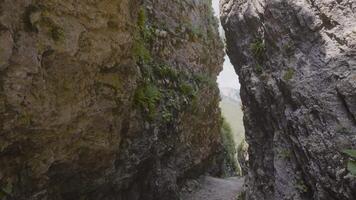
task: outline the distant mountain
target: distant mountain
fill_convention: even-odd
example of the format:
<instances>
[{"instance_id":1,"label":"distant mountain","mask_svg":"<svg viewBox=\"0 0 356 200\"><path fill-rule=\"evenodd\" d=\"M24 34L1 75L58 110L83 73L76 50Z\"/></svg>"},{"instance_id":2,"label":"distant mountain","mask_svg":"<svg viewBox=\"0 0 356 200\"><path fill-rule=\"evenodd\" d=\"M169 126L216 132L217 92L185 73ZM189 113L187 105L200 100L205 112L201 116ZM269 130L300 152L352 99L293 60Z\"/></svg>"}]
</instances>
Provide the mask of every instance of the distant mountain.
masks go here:
<instances>
[{"instance_id":1,"label":"distant mountain","mask_svg":"<svg viewBox=\"0 0 356 200\"><path fill-rule=\"evenodd\" d=\"M220 95L222 99L229 99L233 101L240 102L241 102L240 96L240 92L239 89L232 88L228 87L223 87L225 88L220 88Z\"/></svg>"}]
</instances>

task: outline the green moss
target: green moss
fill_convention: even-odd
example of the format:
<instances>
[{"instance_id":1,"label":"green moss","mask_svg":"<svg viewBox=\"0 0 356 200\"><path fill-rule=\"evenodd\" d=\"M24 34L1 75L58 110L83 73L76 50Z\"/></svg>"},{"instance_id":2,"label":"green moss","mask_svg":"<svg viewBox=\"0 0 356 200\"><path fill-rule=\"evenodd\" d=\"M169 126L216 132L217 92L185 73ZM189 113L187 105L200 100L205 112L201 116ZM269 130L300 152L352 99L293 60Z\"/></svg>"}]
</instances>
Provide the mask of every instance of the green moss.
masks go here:
<instances>
[{"instance_id":1,"label":"green moss","mask_svg":"<svg viewBox=\"0 0 356 200\"><path fill-rule=\"evenodd\" d=\"M292 79L294 75L295 72L293 68L288 68L288 69L284 74L283 79L286 81L288 81Z\"/></svg>"},{"instance_id":2,"label":"green moss","mask_svg":"<svg viewBox=\"0 0 356 200\"><path fill-rule=\"evenodd\" d=\"M252 53L256 60L257 59L259 61L263 61L265 55L266 47L262 39L257 39L252 43L250 45L250 49Z\"/></svg>"}]
</instances>

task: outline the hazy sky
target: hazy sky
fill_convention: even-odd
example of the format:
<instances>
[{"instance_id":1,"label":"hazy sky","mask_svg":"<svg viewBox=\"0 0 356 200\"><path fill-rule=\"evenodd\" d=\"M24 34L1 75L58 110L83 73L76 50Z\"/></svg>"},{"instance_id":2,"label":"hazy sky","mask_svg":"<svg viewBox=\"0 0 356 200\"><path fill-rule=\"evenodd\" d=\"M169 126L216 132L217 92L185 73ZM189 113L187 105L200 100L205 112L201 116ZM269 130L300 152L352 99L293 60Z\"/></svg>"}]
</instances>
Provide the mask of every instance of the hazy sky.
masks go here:
<instances>
[{"instance_id":1,"label":"hazy sky","mask_svg":"<svg viewBox=\"0 0 356 200\"><path fill-rule=\"evenodd\" d=\"M218 83L220 88L229 87L239 89L240 87L238 80L238 78L232 65L227 55L225 58L224 66L223 70L218 77ZM216 15L220 14L219 13L219 0L212 0L213 7Z\"/></svg>"}]
</instances>

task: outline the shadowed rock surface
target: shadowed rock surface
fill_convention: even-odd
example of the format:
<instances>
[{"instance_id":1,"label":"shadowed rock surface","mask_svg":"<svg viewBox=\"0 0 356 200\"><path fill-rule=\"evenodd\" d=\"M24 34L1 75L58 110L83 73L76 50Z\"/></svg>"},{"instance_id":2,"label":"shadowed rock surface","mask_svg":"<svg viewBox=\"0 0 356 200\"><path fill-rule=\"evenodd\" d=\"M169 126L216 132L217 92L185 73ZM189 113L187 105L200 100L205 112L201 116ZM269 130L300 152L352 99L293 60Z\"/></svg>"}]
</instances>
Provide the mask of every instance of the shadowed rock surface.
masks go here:
<instances>
[{"instance_id":1,"label":"shadowed rock surface","mask_svg":"<svg viewBox=\"0 0 356 200\"><path fill-rule=\"evenodd\" d=\"M324 0L221 0L221 20L226 33L227 52L240 78L242 103L244 107L244 122L246 130L246 138L249 145L249 173L247 179L247 200L285 200L289 199L349 200L356 199L356 180L346 168L348 158L340 152L344 149L356 149L356 122L355 118L356 92L356 2L351 0L340 0L336 1Z\"/></svg>"},{"instance_id":2,"label":"shadowed rock surface","mask_svg":"<svg viewBox=\"0 0 356 200\"><path fill-rule=\"evenodd\" d=\"M210 1L200 0L177 1L173 0L93 0L89 1L53 0L0 0L0 198L5 200L77 200L81 199L110 200L157 200L178 199L179 186L188 178L194 178L206 173L217 175L222 174L220 167L223 159L223 150L220 131L219 93L215 82L223 61L223 46L218 36L216 20L211 11Z\"/></svg>"}]
</instances>

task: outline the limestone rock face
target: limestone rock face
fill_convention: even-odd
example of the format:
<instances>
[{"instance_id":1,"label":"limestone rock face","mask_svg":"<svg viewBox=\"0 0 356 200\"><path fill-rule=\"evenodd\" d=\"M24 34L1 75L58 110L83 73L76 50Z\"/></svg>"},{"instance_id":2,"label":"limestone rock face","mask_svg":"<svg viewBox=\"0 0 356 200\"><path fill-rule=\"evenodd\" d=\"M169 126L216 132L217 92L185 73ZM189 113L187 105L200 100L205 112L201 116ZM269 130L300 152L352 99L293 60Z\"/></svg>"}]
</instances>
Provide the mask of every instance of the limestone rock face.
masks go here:
<instances>
[{"instance_id":1,"label":"limestone rock face","mask_svg":"<svg viewBox=\"0 0 356 200\"><path fill-rule=\"evenodd\" d=\"M217 26L208 1L200 0L175 1L171 0L112 0L90 1L50 0L0 0L0 199L12 200L111 199L128 200L177 199L179 186L187 179L208 172L219 174L221 169L213 164L221 159L220 112L218 108L219 96L215 81L223 61L222 43L218 37Z\"/></svg>"},{"instance_id":2,"label":"limestone rock face","mask_svg":"<svg viewBox=\"0 0 356 200\"><path fill-rule=\"evenodd\" d=\"M247 200L280 200L295 199L344 200L356 199L356 180L350 174L346 168L348 158L341 153L344 149L356 149L356 120L355 116L356 94L356 2L351 0L315 0L311 1L303 0L221 0L221 18L226 34L227 52L240 78L242 103L244 107L246 136L249 147L249 167Z\"/></svg>"}]
</instances>

